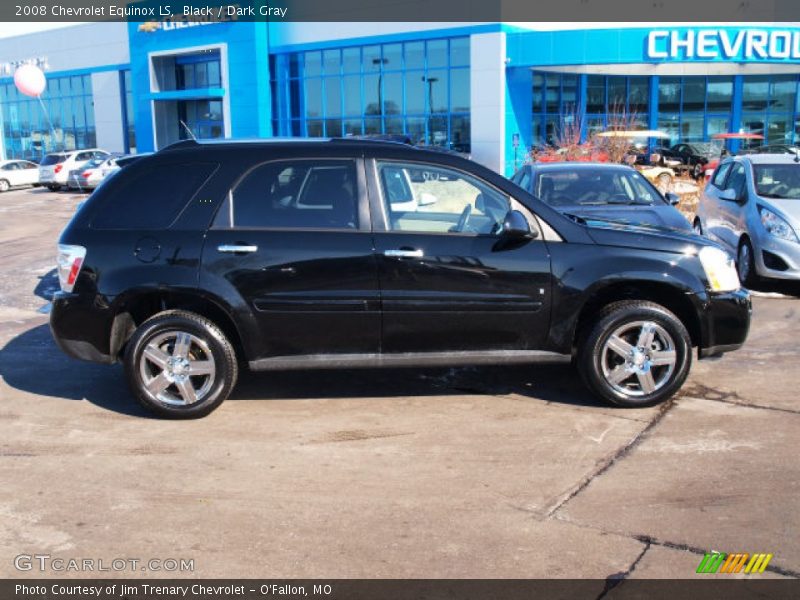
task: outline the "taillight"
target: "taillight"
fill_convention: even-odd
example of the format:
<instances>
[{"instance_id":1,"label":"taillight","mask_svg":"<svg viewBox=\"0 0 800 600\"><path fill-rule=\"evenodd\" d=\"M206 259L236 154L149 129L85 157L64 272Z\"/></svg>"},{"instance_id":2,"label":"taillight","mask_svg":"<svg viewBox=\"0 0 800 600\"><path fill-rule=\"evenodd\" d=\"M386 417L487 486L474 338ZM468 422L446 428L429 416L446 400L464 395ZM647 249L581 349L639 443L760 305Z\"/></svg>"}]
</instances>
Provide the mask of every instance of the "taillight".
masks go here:
<instances>
[{"instance_id":1,"label":"taillight","mask_svg":"<svg viewBox=\"0 0 800 600\"><path fill-rule=\"evenodd\" d=\"M83 179L84 178L89 178L91 174L91 172L89 171L87 171L82 174Z\"/></svg>"},{"instance_id":2,"label":"taillight","mask_svg":"<svg viewBox=\"0 0 800 600\"><path fill-rule=\"evenodd\" d=\"M58 244L58 250L57 267L61 291L72 292L73 288L83 263L86 253L86 248L76 245Z\"/></svg>"},{"instance_id":3,"label":"taillight","mask_svg":"<svg viewBox=\"0 0 800 600\"><path fill-rule=\"evenodd\" d=\"M54 168L54 173L58 173L62 170L63 166L62 164L57 164Z\"/></svg>"}]
</instances>

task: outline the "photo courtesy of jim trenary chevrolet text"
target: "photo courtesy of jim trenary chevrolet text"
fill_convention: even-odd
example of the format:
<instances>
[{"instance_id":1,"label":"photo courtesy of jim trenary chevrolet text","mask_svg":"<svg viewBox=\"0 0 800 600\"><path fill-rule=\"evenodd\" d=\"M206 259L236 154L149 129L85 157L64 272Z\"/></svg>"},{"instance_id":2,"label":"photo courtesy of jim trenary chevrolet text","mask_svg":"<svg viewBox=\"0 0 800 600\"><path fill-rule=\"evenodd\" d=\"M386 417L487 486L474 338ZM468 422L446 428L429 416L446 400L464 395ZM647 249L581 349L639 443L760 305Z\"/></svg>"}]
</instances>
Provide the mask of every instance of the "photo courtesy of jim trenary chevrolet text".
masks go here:
<instances>
[{"instance_id":1,"label":"photo courtesy of jim trenary chevrolet text","mask_svg":"<svg viewBox=\"0 0 800 600\"><path fill-rule=\"evenodd\" d=\"M550 598L800 598L800 407L796 390L800 317L800 4L791 1L477 0L16 0L0 8L0 600L169 599L470 600Z\"/></svg>"}]
</instances>

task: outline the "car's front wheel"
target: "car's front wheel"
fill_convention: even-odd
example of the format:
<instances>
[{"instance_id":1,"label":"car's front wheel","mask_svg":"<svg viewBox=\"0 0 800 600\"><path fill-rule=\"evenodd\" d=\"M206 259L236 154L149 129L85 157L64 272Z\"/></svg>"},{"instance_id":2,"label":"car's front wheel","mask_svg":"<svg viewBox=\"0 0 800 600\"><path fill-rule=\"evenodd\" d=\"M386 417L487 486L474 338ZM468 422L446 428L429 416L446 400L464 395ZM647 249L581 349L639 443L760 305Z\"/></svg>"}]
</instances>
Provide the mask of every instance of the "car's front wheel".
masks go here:
<instances>
[{"instance_id":1,"label":"car's front wheel","mask_svg":"<svg viewBox=\"0 0 800 600\"><path fill-rule=\"evenodd\" d=\"M53 192L58 191L61 189L61 185L55 184L48 184L47 187L49 190Z\"/></svg>"},{"instance_id":2,"label":"car's front wheel","mask_svg":"<svg viewBox=\"0 0 800 600\"><path fill-rule=\"evenodd\" d=\"M741 283L744 287L749 288L753 287L757 282L753 248L748 239L744 238L740 242L737 254L737 260L736 264L739 277Z\"/></svg>"},{"instance_id":3,"label":"car's front wheel","mask_svg":"<svg viewBox=\"0 0 800 600\"><path fill-rule=\"evenodd\" d=\"M658 304L645 301L622 301L611 304L602 311L581 341L578 350L577 364L583 380L594 393L608 402L625 407L646 407L662 402L676 393L684 383L691 366L691 339L683 323L670 311Z\"/></svg>"},{"instance_id":4,"label":"car's front wheel","mask_svg":"<svg viewBox=\"0 0 800 600\"><path fill-rule=\"evenodd\" d=\"M126 347L124 362L128 382L138 401L148 409L162 416L172 418L193 418L205 416L219 406L231 392L237 379L237 364L235 351L223 332L211 321L194 313L183 311L166 311L150 318L137 329Z\"/></svg>"}]
</instances>

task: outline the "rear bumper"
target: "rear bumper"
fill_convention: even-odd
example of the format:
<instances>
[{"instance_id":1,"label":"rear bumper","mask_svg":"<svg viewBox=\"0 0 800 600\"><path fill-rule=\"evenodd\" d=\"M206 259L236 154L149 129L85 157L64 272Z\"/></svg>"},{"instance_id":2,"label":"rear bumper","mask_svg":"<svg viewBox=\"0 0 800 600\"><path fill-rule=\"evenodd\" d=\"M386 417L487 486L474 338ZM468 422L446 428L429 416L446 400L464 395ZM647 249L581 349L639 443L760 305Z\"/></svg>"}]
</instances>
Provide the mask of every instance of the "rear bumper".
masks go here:
<instances>
[{"instance_id":1,"label":"rear bumper","mask_svg":"<svg viewBox=\"0 0 800 600\"><path fill-rule=\"evenodd\" d=\"M51 332L58 346L69 356L83 360L108 364L116 362L116 357L111 354L110 345L113 317L109 308L98 307L93 298L58 291L54 296L50 316L50 324Z\"/></svg>"},{"instance_id":2,"label":"rear bumper","mask_svg":"<svg viewBox=\"0 0 800 600\"><path fill-rule=\"evenodd\" d=\"M749 332L752 310L750 295L746 290L740 289L734 292L718 293L708 293L705 297L700 298L701 344L698 350L698 355L700 359L719 356L725 353L739 349L744 343Z\"/></svg>"}]
</instances>

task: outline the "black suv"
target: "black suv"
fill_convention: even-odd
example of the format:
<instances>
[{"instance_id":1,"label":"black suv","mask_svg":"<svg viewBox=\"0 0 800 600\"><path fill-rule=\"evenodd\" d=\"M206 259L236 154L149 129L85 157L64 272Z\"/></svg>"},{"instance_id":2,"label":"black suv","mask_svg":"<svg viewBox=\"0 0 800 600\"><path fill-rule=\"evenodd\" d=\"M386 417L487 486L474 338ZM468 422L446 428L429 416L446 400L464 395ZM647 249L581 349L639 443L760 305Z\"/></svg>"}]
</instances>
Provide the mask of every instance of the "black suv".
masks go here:
<instances>
[{"instance_id":1,"label":"black suv","mask_svg":"<svg viewBox=\"0 0 800 600\"><path fill-rule=\"evenodd\" d=\"M749 330L750 299L740 287L731 258L718 246L693 234L560 214L502 176L459 156L384 141L341 140L210 143L182 142L134 162L94 191L60 237L58 266L62 291L54 296L50 328L62 349L73 357L107 363L123 361L130 386L142 404L166 417L196 417L209 413L229 395L243 365L253 370L456 365L536 361L571 354L587 385L601 398L622 406L647 406L671 397L687 378L694 346L701 358L740 348Z\"/></svg>"}]
</instances>

